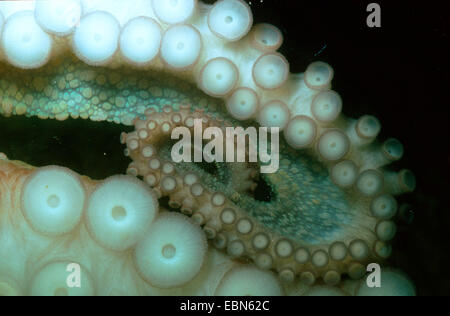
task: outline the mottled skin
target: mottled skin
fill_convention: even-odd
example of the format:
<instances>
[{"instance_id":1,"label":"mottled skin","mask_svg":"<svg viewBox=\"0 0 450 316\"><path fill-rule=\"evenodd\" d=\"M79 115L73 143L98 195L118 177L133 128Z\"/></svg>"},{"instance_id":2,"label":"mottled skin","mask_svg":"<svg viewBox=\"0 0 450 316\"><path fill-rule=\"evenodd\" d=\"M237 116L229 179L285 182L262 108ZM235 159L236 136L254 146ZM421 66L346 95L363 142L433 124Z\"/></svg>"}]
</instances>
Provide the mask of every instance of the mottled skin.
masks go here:
<instances>
[{"instance_id":1,"label":"mottled skin","mask_svg":"<svg viewBox=\"0 0 450 316\"><path fill-rule=\"evenodd\" d=\"M210 113L223 111L217 100L200 93L190 84L172 76L160 74L152 74L144 70L139 70L124 66L114 70L101 67L93 67L84 63L68 52L62 57L53 59L46 65L36 70L21 70L4 63L0 64L0 97L2 101L0 112L3 116L16 115L37 116L41 118L55 118L61 120L66 119L69 115L74 118L90 119L96 121L107 121L119 124L132 125L133 120L138 116L142 116L148 108L160 109L167 104L175 105L182 103L189 103Z\"/></svg>"},{"instance_id":2,"label":"mottled skin","mask_svg":"<svg viewBox=\"0 0 450 316\"><path fill-rule=\"evenodd\" d=\"M362 276L363 264L376 257L371 251L361 257L346 255L337 262L328 257L324 265L316 266L310 263L300 263L294 260L294 253L278 261L274 243L285 238L292 242L293 251L300 248L307 250L311 256L319 250L326 254L333 243L342 241L348 248L352 241L363 240L372 249L377 237L373 234L377 222L370 214L370 198L363 197L352 189L344 190L334 185L329 176L330 163L322 161L315 150L296 151L289 147L280 136L280 169L274 174L260 175L259 185L266 183L266 197L258 196L256 173L258 166L241 164L216 164L214 168L196 165L182 164L175 166L180 174L190 170L197 173L208 190L212 192L222 192L237 209L252 220L271 240L270 255L276 260L270 266L280 273L287 267L298 274L306 271L311 282L316 278L323 277L329 272L350 273L356 277ZM85 64L69 53L52 60L39 70L19 70L5 64L0 67L0 94L2 101L0 112L3 116L22 115L63 120L69 117L113 122L119 124L132 125L136 118L146 119L146 115L160 113L168 106L177 113L186 104L203 115L216 119L219 125L248 126L250 122L238 122L229 116L222 101L209 97L187 82L162 73L154 74L127 66L109 68L93 67ZM159 155L165 160L170 161L169 153L172 143L166 138L159 140ZM246 255L253 260L257 259L258 252L251 251ZM248 237L245 241L248 248L251 241ZM338 281L333 274L332 285ZM228 226L227 231L234 229Z\"/></svg>"},{"instance_id":3,"label":"mottled skin","mask_svg":"<svg viewBox=\"0 0 450 316\"><path fill-rule=\"evenodd\" d=\"M290 280L293 273L301 275L313 282L315 278L320 276L328 283L334 284L340 280L340 273L350 273L355 278L360 277L364 270L361 264L373 259L375 255L367 248L377 239L373 231L376 221L369 213L368 200L360 197L351 190L342 190L331 182L326 168L318 159L314 152L296 151L290 148L282 141L280 147L280 168L275 174L261 174L259 184L265 183L270 192L266 192L269 196L261 197L257 186L255 192L238 190L233 187L234 180L248 181L258 168L248 165L249 172L245 173L245 166L238 168L232 163L173 163L170 154L173 142L170 138L171 130L178 126L189 126L187 122L193 117L202 118L205 126L220 126L229 119L226 115L217 121L201 111L184 107L180 110L165 108L160 112L149 111L145 120L135 120L136 132L123 135L122 142L128 144L126 152L132 159L128 172L140 176L152 186L163 196L169 196L169 204L193 216L204 228L209 237L220 250L226 248L229 255L254 261L261 267L278 271L282 279ZM339 242L350 247L354 240L360 242L368 249L361 252L343 253L341 258L329 257L328 253L332 245ZM185 174L196 174L200 184L205 187L206 192L196 194L198 187L184 180ZM259 234L266 236L268 244L261 249L254 246L254 239ZM228 209L233 209L237 215L231 224L224 221L221 216ZM248 220L253 224L249 232L243 233L239 228L239 219ZM217 192L227 197L224 205L214 205L214 196ZM304 250L311 256L304 262L296 257L296 250ZM157 151L150 157L145 157L141 153L147 146L152 146ZM170 179L177 182L176 189L167 189L164 184L164 179ZM278 249L278 242L288 241L288 251ZM173 165L176 172L165 172L162 166L166 164ZM151 167L152 161L158 157L159 163L156 168ZM248 189L254 189L256 185L251 185ZM314 260L315 252L320 253Z\"/></svg>"},{"instance_id":4,"label":"mottled skin","mask_svg":"<svg viewBox=\"0 0 450 316\"><path fill-rule=\"evenodd\" d=\"M235 185L240 177L242 178L241 169L233 170L237 164L233 163L193 164L180 163L175 165L180 173L190 171L200 173L202 181L210 190L222 192L229 198L233 200L238 207L244 210L251 216L267 227L281 235L296 240L300 243L305 244L317 245L329 243L339 237L341 226L351 221L354 215L348 205L347 198L342 190L337 187L329 180L328 172L319 162L315 161L306 153L301 154L289 148L287 144L282 141L280 152L280 168L276 173L260 174L261 183L265 182L268 187L265 196L254 197L263 193L236 192ZM173 142L165 142L161 147L160 156L167 161L171 160L170 153ZM223 119L230 120L230 116Z\"/></svg>"},{"instance_id":5,"label":"mottled skin","mask_svg":"<svg viewBox=\"0 0 450 316\"><path fill-rule=\"evenodd\" d=\"M151 108L160 111L164 105L175 106L180 103L189 103L195 108L200 108L225 120L235 122L223 109L223 105L217 106L218 101L200 93L194 93L187 83L181 84L178 79L161 76L153 77L143 70L135 71L129 67L122 67L114 71L104 68L92 68L74 57L53 60L41 70L19 70L6 65L0 68L0 95L3 99L1 113L5 115L15 114L64 119L68 112L73 117L89 118L93 120L104 120L127 124L137 116L142 116L147 109ZM345 197L340 190L329 181L327 171L307 155L303 158L283 143L282 147L280 172L263 176L273 191L272 202L259 202L247 196L243 195L237 204L269 228L279 232L284 236L314 244L329 242L341 223L348 221L350 215ZM226 168L221 168L219 163L217 176L210 180L208 175L203 180L215 191L228 192L227 196L232 196L234 188L230 186Z\"/></svg>"}]
</instances>

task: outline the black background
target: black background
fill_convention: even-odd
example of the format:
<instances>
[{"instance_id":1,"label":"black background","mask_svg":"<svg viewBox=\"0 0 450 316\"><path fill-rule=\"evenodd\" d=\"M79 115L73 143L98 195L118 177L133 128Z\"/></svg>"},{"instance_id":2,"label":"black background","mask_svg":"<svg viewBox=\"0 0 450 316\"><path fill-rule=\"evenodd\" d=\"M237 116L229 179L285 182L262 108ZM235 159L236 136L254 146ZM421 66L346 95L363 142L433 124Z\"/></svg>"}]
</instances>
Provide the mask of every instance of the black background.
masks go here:
<instances>
[{"instance_id":1,"label":"black background","mask_svg":"<svg viewBox=\"0 0 450 316\"><path fill-rule=\"evenodd\" d=\"M281 51L290 62L292 72L303 72L311 61L322 60L331 64L336 72L332 88L340 93L344 101L344 114L356 118L365 114L374 115L380 119L383 127L380 140L395 136L405 145L405 157L392 167L399 169L409 168L416 174L418 185L416 192L400 198L401 202L410 202L414 219L411 224L400 223L390 264L407 272L416 284L419 295L450 295L450 249L449 170L450 163L449 138L449 52L448 47L450 1L430 1L414 3L407 1L377 1L382 7L382 26L379 30L366 27L366 7L371 1L346 0L342 1L331 0L327 1L260 0L251 2L255 23L268 22L280 28L286 38ZM78 120L68 120L62 123L17 117L8 119L0 118L0 152L6 152L11 159L22 160L37 166L52 164L62 165L97 179L124 172L129 162L123 155L123 148L118 141L119 133L132 129L109 124Z\"/></svg>"}]
</instances>

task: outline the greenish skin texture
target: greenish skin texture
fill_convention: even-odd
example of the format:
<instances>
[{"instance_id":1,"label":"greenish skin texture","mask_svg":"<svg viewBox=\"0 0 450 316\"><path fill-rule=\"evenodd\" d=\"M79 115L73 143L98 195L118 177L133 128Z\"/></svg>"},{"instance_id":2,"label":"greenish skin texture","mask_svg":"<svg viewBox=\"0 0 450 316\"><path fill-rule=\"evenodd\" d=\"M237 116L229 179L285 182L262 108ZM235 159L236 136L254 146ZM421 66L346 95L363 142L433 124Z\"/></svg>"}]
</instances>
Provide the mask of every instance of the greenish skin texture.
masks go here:
<instances>
[{"instance_id":1,"label":"greenish skin texture","mask_svg":"<svg viewBox=\"0 0 450 316\"><path fill-rule=\"evenodd\" d=\"M345 224L350 222L353 217L344 193L330 181L328 171L320 164L307 155L291 150L287 144L282 141L280 145L280 166L278 172L271 174L260 174L260 178L270 187L270 199L259 200L251 193L236 191L234 185L239 179L239 175L233 171L233 163L213 163L206 165L202 163L180 163L174 165L180 173L191 172L199 174L203 184L214 192L222 192L241 209L266 227L280 235L303 244L316 245L333 242ZM173 143L167 142L159 149L159 155L165 160L170 161L170 154Z\"/></svg>"},{"instance_id":2,"label":"greenish skin texture","mask_svg":"<svg viewBox=\"0 0 450 316\"><path fill-rule=\"evenodd\" d=\"M233 126L249 126L252 122L238 122L228 115L222 102L205 95L192 85L180 80L164 74L155 74L151 75L147 72L124 67L115 70L89 66L72 57L67 57L58 61L54 61L41 69L21 71L4 64L0 65L0 95L2 102L6 100L14 105L27 103L27 117L45 114L54 119L61 99L65 101L67 113L78 115L85 112L96 119L97 112L102 114L101 120L129 125L134 117L144 117L144 111L150 107L160 112L164 106L169 105L176 111L182 103L190 103L193 109L202 109L208 114L231 122ZM221 191L240 208L273 232L301 243L313 245L332 242L347 223L351 222L352 214L344 192L331 182L326 168L307 154L290 148L280 136L280 167L277 173L260 175L271 191L269 202L258 200L250 193L236 191L241 180L232 163L215 163L214 166L191 163L183 163L175 164L179 172L193 171L199 174L202 182L212 191ZM163 142L158 154L169 162L172 142ZM0 114L4 111L0 106Z\"/></svg>"}]
</instances>

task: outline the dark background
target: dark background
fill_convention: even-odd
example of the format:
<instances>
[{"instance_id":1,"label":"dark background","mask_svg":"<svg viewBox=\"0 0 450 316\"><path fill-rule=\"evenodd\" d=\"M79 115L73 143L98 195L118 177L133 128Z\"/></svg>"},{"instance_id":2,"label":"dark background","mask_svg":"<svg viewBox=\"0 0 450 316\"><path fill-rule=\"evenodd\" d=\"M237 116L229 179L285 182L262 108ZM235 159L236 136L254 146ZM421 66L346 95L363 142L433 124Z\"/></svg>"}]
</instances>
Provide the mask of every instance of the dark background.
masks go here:
<instances>
[{"instance_id":1,"label":"dark background","mask_svg":"<svg viewBox=\"0 0 450 316\"><path fill-rule=\"evenodd\" d=\"M290 60L292 72L303 72L311 61L321 60L330 63L336 72L332 88L340 93L344 101L344 114L356 118L365 114L374 115L380 119L383 127L380 139L397 138L405 145L405 158L392 166L397 169L409 168L416 174L418 185L415 193L400 197L400 202L410 203L409 217L399 220L399 231L394 242L394 252L389 264L405 271L415 283L419 295L450 295L450 229L449 190L450 186L449 115L449 39L450 1L430 1L414 3L407 1L377 1L382 7L382 28L373 30L366 26L367 4L373 1L352 0L338 1L259 0L250 2L256 23L263 22L271 23L279 27L285 36L285 43L280 51ZM132 130L122 126L79 120L69 120L62 123L17 117L8 119L0 118L0 152L6 152L11 159L22 160L37 166L52 164L62 165L97 179L124 172L129 162L123 155L123 147L118 141L120 132Z\"/></svg>"}]
</instances>

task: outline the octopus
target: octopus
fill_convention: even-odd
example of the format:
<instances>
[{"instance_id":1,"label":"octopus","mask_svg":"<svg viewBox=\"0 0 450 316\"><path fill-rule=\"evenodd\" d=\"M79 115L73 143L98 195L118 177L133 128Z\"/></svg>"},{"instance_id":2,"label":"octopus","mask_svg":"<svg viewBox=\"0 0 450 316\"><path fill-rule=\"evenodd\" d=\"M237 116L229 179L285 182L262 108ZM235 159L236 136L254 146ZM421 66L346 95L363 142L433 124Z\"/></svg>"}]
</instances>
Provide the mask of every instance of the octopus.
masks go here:
<instances>
[{"instance_id":1,"label":"octopus","mask_svg":"<svg viewBox=\"0 0 450 316\"><path fill-rule=\"evenodd\" d=\"M392 252L390 242L396 235L397 196L415 190L415 178L410 170L393 171L387 166L403 157L403 146L397 139L377 140L382 124L370 114L353 120L342 115L343 99L331 87L334 72L330 65L320 61L312 62L303 73L291 74L287 59L277 51L284 41L281 31L271 24L254 24L249 4L240 0L221 0L209 5L195 0L162 1L150 0L51 0L47 1L8 1L0 3L1 54L0 75L0 114L6 117L19 115L64 121L68 119L86 119L133 127L119 137L130 165L123 175L113 175L103 180L94 180L61 166L34 167L0 154L0 294L9 295L415 295L414 285L404 273L383 265ZM280 133L278 171L262 174L260 167L266 162L174 162L170 153L175 143L172 134L180 126L192 131L199 120L203 128L217 127L224 132L227 127L275 127ZM366 281L367 269L374 264L383 264L381 287L371 288Z\"/></svg>"}]
</instances>

